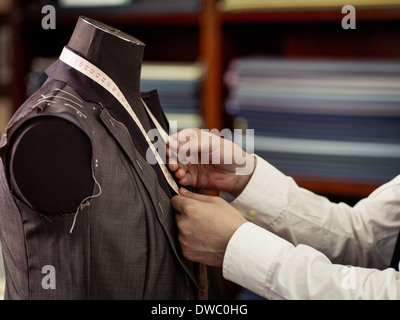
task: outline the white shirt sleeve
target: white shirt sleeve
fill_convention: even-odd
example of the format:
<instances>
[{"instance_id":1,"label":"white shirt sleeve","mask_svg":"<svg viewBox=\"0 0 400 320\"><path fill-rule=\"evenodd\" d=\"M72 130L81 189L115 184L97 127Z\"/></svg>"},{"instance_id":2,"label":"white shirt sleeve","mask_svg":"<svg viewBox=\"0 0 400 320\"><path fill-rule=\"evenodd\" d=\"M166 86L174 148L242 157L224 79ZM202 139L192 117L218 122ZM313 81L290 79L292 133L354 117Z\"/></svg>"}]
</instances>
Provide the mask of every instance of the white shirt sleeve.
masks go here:
<instances>
[{"instance_id":1,"label":"white shirt sleeve","mask_svg":"<svg viewBox=\"0 0 400 320\"><path fill-rule=\"evenodd\" d=\"M331 203L328 199L298 187L294 181L277 170L262 159L257 157L257 166L249 183L239 197L230 200L228 194L220 194L226 199L253 223L246 223L239 228L230 240L225 255L223 267L224 277L268 298L303 299L375 299L400 298L400 274L393 269L379 270L386 268L389 264L400 227L400 176L380 188L353 207L343 204Z\"/></svg>"}]
</instances>

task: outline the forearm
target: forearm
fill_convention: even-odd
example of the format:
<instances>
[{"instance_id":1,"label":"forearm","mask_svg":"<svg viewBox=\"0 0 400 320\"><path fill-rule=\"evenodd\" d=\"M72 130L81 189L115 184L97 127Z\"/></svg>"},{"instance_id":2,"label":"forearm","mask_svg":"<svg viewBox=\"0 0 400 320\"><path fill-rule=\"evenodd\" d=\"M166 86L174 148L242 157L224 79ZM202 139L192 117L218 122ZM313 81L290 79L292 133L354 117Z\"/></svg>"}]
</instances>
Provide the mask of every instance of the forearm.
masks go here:
<instances>
[{"instance_id":1,"label":"forearm","mask_svg":"<svg viewBox=\"0 0 400 320\"><path fill-rule=\"evenodd\" d=\"M260 295L272 299L399 299L400 289L400 274L393 269L388 269L383 271L332 264L325 255L306 245L295 246L271 233L251 223L246 223L239 228L232 237L229 243L225 254L223 266L223 274L225 278L247 288Z\"/></svg>"},{"instance_id":2,"label":"forearm","mask_svg":"<svg viewBox=\"0 0 400 320\"><path fill-rule=\"evenodd\" d=\"M400 228L400 220L389 214L385 215L380 208L385 208L381 199L372 197L361 202L353 208L343 203L338 204L330 202L328 199L301 188L291 179L260 158L258 158L256 168L252 178L241 194L235 199L226 199L232 201L231 204L243 214L247 219L296 245L300 243L309 245L325 254L332 262L380 268L386 267L390 259L393 249L387 242L391 243ZM393 202L396 198L396 194L392 194Z\"/></svg>"}]
</instances>

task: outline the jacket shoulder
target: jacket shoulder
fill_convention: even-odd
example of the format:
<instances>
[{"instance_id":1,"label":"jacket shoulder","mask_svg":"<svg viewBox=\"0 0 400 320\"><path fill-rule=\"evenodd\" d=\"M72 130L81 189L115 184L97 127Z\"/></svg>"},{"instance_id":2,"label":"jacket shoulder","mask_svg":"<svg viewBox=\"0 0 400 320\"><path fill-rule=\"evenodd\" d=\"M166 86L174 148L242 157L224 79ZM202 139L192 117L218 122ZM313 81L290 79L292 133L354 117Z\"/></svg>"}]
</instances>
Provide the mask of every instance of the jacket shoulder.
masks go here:
<instances>
[{"instance_id":1,"label":"jacket shoulder","mask_svg":"<svg viewBox=\"0 0 400 320\"><path fill-rule=\"evenodd\" d=\"M51 82L42 88L24 103L18 116L9 128L7 146L4 157L11 186L17 196L35 211L45 214L62 213L70 213L76 211L82 200L91 194L94 186L91 166L92 148L90 139L82 129L76 119L83 108L81 99L68 87L57 82Z\"/></svg>"}]
</instances>

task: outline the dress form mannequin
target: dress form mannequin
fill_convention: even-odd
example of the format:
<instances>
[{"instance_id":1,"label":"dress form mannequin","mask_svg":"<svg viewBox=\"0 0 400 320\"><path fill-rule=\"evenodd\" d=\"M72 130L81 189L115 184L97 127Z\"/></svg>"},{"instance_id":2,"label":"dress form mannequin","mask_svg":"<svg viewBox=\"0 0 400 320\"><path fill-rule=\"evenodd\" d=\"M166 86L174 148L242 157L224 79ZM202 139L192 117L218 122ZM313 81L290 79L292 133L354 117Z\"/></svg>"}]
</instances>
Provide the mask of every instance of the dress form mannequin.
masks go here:
<instances>
[{"instance_id":1,"label":"dress form mannequin","mask_svg":"<svg viewBox=\"0 0 400 320\"><path fill-rule=\"evenodd\" d=\"M6 299L195 299L199 297L198 266L183 257L177 237L177 231L170 199L173 192L160 171L158 164L150 165L146 160L147 142L127 111L110 93L88 77L59 59L45 71L50 76L45 84L22 105L10 121L0 141L0 207L1 239L7 249L4 255L7 273ZM156 94L140 94L140 74L144 45L139 40L91 19L80 17L68 46L70 50L89 61L104 72L117 84L139 119L146 132L153 127L142 104L141 96L166 129L168 124L161 120L163 113ZM42 268L49 265L54 266L57 278L56 289L48 290L42 286ZM216 285L214 298L220 297L220 282L211 280L210 285ZM219 270L215 270L213 279L220 279Z\"/></svg>"},{"instance_id":2,"label":"dress form mannequin","mask_svg":"<svg viewBox=\"0 0 400 320\"><path fill-rule=\"evenodd\" d=\"M13 132L7 155L7 167L12 186L18 197L38 212L43 214L66 213L74 212L78 207L81 201L92 193L94 185L91 172L91 148L89 139L78 127L59 117L36 117L24 123ZM142 59L145 45L139 40L131 36L97 21L84 17L80 17L68 45L69 48L98 67L111 77L124 94L130 105L135 107L135 112L145 118L140 99L140 76ZM47 185L46 192L41 188L43 184ZM144 123L144 127L150 128L148 123ZM41 137L48 137L45 141Z\"/></svg>"}]
</instances>

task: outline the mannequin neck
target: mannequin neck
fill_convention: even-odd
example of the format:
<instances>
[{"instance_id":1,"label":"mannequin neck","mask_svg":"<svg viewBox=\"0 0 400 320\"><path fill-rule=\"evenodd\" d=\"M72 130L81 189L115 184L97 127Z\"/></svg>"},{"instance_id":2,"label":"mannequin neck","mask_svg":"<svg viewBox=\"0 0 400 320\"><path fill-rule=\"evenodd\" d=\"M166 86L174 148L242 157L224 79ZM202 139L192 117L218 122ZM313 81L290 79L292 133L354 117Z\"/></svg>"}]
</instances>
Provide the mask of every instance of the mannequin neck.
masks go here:
<instances>
[{"instance_id":1,"label":"mannequin neck","mask_svg":"<svg viewBox=\"0 0 400 320\"><path fill-rule=\"evenodd\" d=\"M133 106L140 97L140 79L143 54L145 45L139 40L122 32L97 21L83 17L80 17L68 45L68 47L105 72L117 85L123 93L126 98Z\"/></svg>"}]
</instances>

